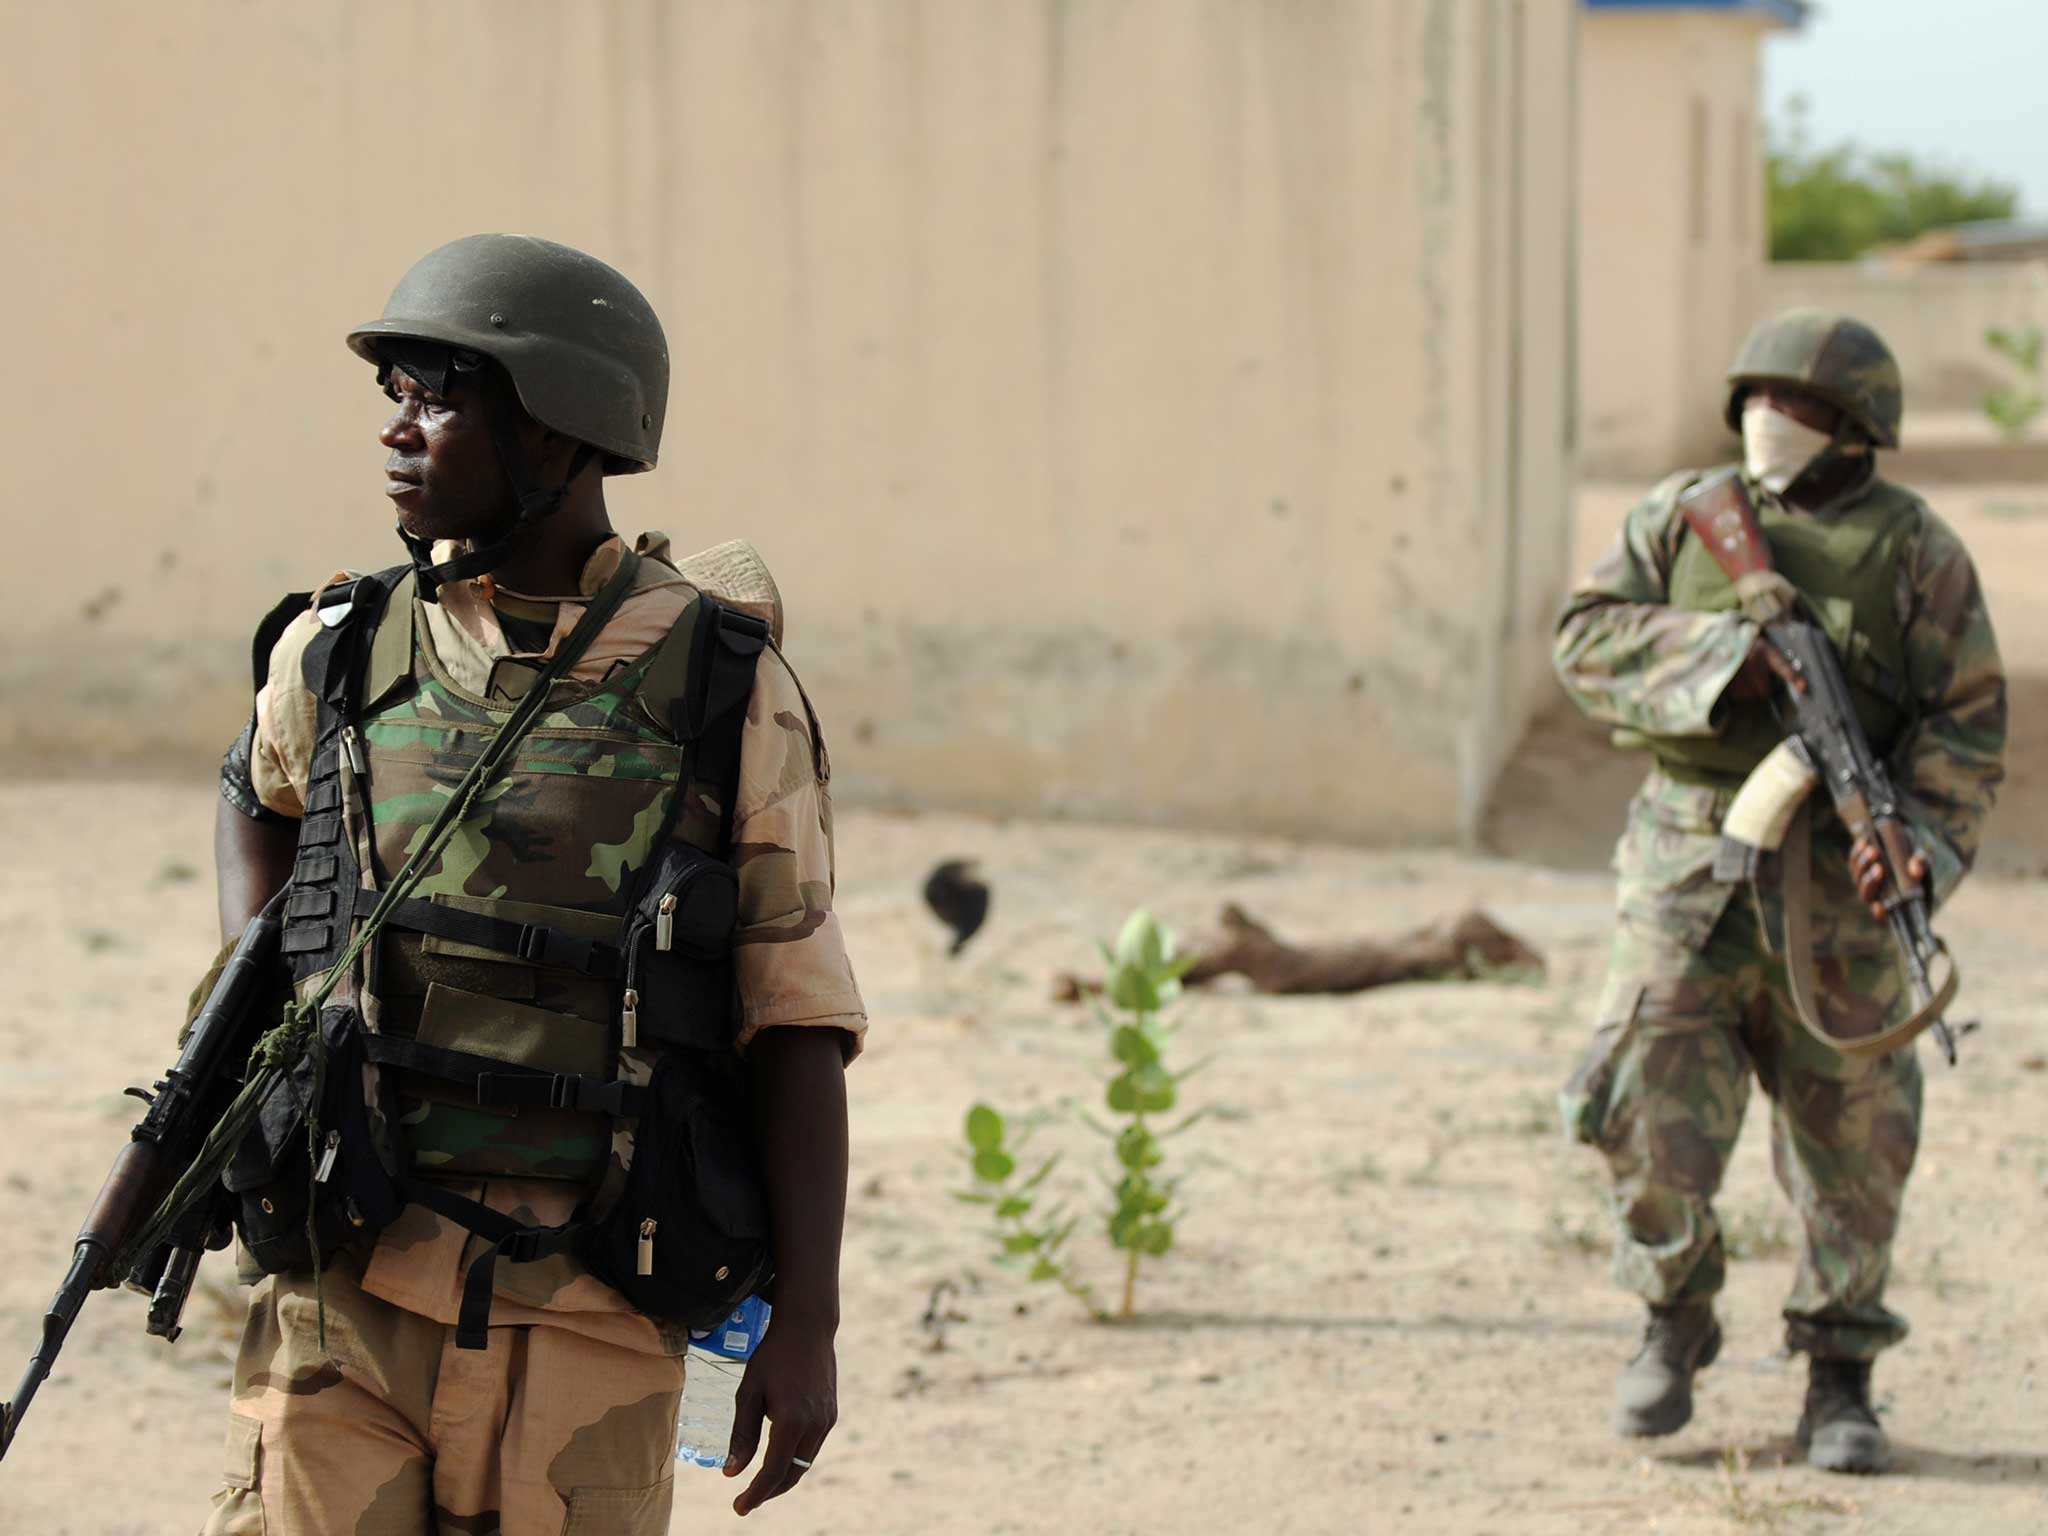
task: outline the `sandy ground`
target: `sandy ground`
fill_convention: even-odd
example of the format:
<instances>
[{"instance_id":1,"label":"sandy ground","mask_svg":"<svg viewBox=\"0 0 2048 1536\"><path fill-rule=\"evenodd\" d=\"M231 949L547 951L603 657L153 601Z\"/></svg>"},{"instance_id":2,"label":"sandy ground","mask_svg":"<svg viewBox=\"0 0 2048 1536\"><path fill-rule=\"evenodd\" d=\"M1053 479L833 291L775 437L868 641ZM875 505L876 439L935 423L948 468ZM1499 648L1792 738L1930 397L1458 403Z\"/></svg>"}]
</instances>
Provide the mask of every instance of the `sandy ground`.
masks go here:
<instances>
[{"instance_id":1,"label":"sandy ground","mask_svg":"<svg viewBox=\"0 0 2048 1536\"><path fill-rule=\"evenodd\" d=\"M1880 1368L1877 1387L1900 1465L1886 1480L1844 1481L1805 1470L1791 1441L1803 1372L1778 1351L1792 1236L1758 1132L1744 1140L1722 1206L1739 1247L1723 1309L1730 1346L1702 1383L1695 1424L1666 1443L1619 1443L1606 1429L1610 1375L1633 1348L1638 1311L1607 1282L1597 1162L1561 1141L1550 1097L1579 1050L1603 958L1612 882L1601 866L1632 774L1582 731L1546 720L1509 775L1489 839L1511 857L1342 850L1247 838L849 812L842 819L841 907L875 1023L870 1052L851 1074L855 1138L842 1339L842 1424L803 1490L753 1518L788 1533L1255 1533L2036 1532L2048 1529L2041 1241L2048 1188L2048 1011L2037 998L2036 937L2048 924L2048 835L2031 812L2048 745L2023 731L1998 851L1944 919L1967 978L1964 1014L1984 1020L1958 1073L1931 1064L1926 1138L1898 1246L1893 1298L1916 1331ZM1300 938L1386 932L1479 902L1550 955L1543 983L1403 987L1346 999L1271 999L1222 990L1186 1004L1185 1055L1217 1057L1187 1092L1226 1111L1171 1146L1191 1174L1180 1247L1143 1278L1134 1325L1093 1327L1063 1298L993 1267L972 1210L957 1204L961 1115L979 1097L1016 1111L1098 1092L1104 1040L1088 1013L1045 1001L1051 972L1090 965L1090 943L1141 902L1196 930L1231 898ZM76 1227L135 1109L118 1091L161 1070L179 1003L211 948L210 789L201 771L178 783L0 784L0 947L9 983L0 996L0 1390L11 1389ZM96 1296L0 1477L0 1530L11 1536L164 1536L194 1530L219 1475L222 1409L237 1311L230 1275L211 1264L186 1337L172 1348L143 1337L138 1298ZM2048 497L1978 493L1958 515L2002 597L2048 528ZM997 887L993 920L958 962L915 894L933 861L978 856ZM729 1484L684 1468L673 1530L724 1528ZM1098 1203L1100 1144L1079 1128L1049 1128L1080 1203ZM2012 601L2008 656L2048 664L2033 606ZM1623 498L1598 492L1587 500L1588 529L1611 525ZM1093 1237L1079 1250L1105 1286L1113 1266ZM922 1322L935 1287L949 1281L941 1329Z\"/></svg>"}]
</instances>

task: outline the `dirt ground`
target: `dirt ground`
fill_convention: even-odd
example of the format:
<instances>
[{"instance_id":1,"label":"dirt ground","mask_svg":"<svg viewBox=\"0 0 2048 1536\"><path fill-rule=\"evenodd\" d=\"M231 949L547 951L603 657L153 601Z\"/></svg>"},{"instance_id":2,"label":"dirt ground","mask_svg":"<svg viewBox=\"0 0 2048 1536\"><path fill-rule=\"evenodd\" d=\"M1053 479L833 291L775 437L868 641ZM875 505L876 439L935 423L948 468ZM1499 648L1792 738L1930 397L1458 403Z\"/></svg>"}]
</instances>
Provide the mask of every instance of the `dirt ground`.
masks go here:
<instances>
[{"instance_id":1,"label":"dirt ground","mask_svg":"<svg viewBox=\"0 0 2048 1536\"><path fill-rule=\"evenodd\" d=\"M1997 819L1998 848L1943 919L1966 975L1963 1014L1983 1021L1956 1073L1930 1061L1927 1133L1896 1253L1893 1301L1915 1328L1876 1377L1899 1468L1884 1480L1838 1480L1805 1470L1792 1442L1803 1372L1779 1352L1793 1237L1759 1132L1745 1138L1722 1204L1738 1253L1722 1308L1730 1340L1687 1431L1655 1445L1619 1443L1606 1428L1610 1375L1633 1348L1638 1311L1608 1283L1597 1163L1561 1141L1551 1097L1579 1050L1603 959L1612 883L1603 866L1634 770L1561 719L1540 724L1506 780L1488 836L1498 855L1346 850L1248 838L846 811L841 822L841 909L875 1024L869 1054L851 1072L855 1166L845 1265L841 1424L803 1490L752 1518L787 1533L1514 1533L2034 1533L2048 1529L2041 1232L2048 1191L2048 1016L2034 983L2038 936L2048 924L2048 830L2036 813L2047 760L2039 675L2022 687L2014 792ZM1542 983L1406 986L1349 998L1270 999L1224 989L1186 1004L1182 1053L1216 1059L1186 1092L1224 1111L1169 1146L1190 1175L1180 1246L1142 1279L1135 1324L1090 1326L1067 1300L993 1267L974 1212L949 1197L963 1183L960 1120L977 1097L1017 1111L1097 1094L1107 1054L1090 1013L1046 1001L1052 973L1091 966L1092 944L1140 902L1194 931L1228 899L1301 938L1393 930L1479 902L1550 956ZM0 1390L10 1390L81 1215L136 1109L119 1091L160 1071L179 1004L211 948L210 786L197 769L179 782L0 783L0 956L10 983L0 995ZM223 1399L239 1301L212 1260L185 1339L168 1348L143 1336L139 1298L96 1296L0 1475L0 1531L19 1536L170 1536L195 1529L220 1470ZM1952 511L1985 565L2013 666L2048 671L2021 583L2038 584L2048 498L1980 492ZM979 857L996 890L991 924L955 962L916 896L927 868L955 854ZM1100 1203L1101 1144L1078 1126L1045 1130L1083 1207ZM674 1531L725 1529L730 1484L681 1469ZM1589 495L1588 528L1611 527L1623 498ZM1110 1281L1107 1249L1083 1233L1092 1277Z\"/></svg>"}]
</instances>

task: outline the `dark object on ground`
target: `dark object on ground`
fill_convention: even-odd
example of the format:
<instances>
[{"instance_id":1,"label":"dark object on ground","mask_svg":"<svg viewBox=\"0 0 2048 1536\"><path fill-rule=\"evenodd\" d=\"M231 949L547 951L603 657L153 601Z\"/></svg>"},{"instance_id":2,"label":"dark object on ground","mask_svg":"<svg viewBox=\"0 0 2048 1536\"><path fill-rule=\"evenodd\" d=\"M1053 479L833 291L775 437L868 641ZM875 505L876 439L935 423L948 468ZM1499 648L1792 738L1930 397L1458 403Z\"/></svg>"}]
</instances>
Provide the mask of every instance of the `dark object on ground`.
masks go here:
<instances>
[{"instance_id":1,"label":"dark object on ground","mask_svg":"<svg viewBox=\"0 0 2048 1536\"><path fill-rule=\"evenodd\" d=\"M1693 1408L1692 1384L1694 1374L1714 1363L1723 1339L1710 1305L1694 1303L1665 1308L1651 1308L1641 1347L1617 1379L1615 1393L1615 1428L1625 1437L1660 1437L1675 1433L1691 1419Z\"/></svg>"},{"instance_id":2,"label":"dark object on ground","mask_svg":"<svg viewBox=\"0 0 2048 1536\"><path fill-rule=\"evenodd\" d=\"M1824 1470L1841 1473L1871 1474L1886 1471L1890 1462L1890 1445L1870 1403L1871 1362L1812 1358L1809 1364L1809 1386L1796 1438L1807 1450L1808 1464Z\"/></svg>"},{"instance_id":3,"label":"dark object on ground","mask_svg":"<svg viewBox=\"0 0 2048 1536\"><path fill-rule=\"evenodd\" d=\"M1220 912L1221 933L1195 947L1195 962L1183 979L1193 987L1230 974L1243 974L1258 992L1273 994L1344 994L1407 981L1486 979L1504 971L1542 973L1545 963L1538 952L1477 909L1451 920L1428 925L1390 939L1302 945L1289 944L1232 902ZM1100 984L1065 973L1054 980L1054 1000L1071 1001L1100 990Z\"/></svg>"},{"instance_id":4,"label":"dark object on ground","mask_svg":"<svg viewBox=\"0 0 2048 1536\"><path fill-rule=\"evenodd\" d=\"M971 860L950 860L937 865L923 886L923 897L928 907L955 935L947 953L955 957L984 923L989 909L991 896L989 887L977 878L977 864Z\"/></svg>"}]
</instances>

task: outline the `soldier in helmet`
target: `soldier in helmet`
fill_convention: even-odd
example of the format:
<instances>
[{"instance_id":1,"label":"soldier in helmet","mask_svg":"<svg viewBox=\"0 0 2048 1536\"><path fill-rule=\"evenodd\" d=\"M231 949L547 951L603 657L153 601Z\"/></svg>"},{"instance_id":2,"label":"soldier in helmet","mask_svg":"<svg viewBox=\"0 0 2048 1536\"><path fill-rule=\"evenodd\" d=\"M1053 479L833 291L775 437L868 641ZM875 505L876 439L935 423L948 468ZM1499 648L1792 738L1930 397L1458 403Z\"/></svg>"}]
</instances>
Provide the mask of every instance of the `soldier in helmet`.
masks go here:
<instances>
[{"instance_id":1,"label":"soldier in helmet","mask_svg":"<svg viewBox=\"0 0 2048 1536\"><path fill-rule=\"evenodd\" d=\"M844 1066L860 1049L866 1020L835 916L827 756L807 699L779 652L780 599L745 545L678 562L661 534L618 537L605 510L604 477L654 468L668 387L668 352L654 311L621 274L580 251L525 236L477 235L434 250L406 273L381 316L348 337L390 400L383 483L410 559L392 570L286 601L261 634L254 719L226 760L217 841L223 929L231 934L288 883L283 951L302 990L336 957L471 763L558 652L577 657L513 755L356 965L343 991L381 1088L362 1088L405 1202L382 1223L346 1205L363 1230L310 1267L264 1256L244 1219L244 1267L270 1270L255 1292L234 1378L224 1476L206 1531L234 1533L666 1532L687 1329L597 1278L568 1242L659 1139L661 1064L687 1040L708 1077L750 1093L759 1133L757 1203L775 1273L774 1321L744 1374L727 1476L745 1471L770 1420L766 1455L734 1506L742 1514L796 1486L834 1423L839 1251L847 1170ZM661 1284L655 1219L639 1226L639 1284ZM324 1159L315 1180L348 1181Z\"/></svg>"},{"instance_id":2,"label":"soldier in helmet","mask_svg":"<svg viewBox=\"0 0 2048 1536\"><path fill-rule=\"evenodd\" d=\"M1783 963L1763 935L1780 931L1777 883L1722 884L1713 869L1720 824L1736 788L1780 737L1769 700L1787 665L1740 611L1730 582L1688 529L1677 500L1701 473L1670 477L1630 511L1617 543L1567 600L1554 649L1556 671L1575 704L1652 759L1616 853L1619 913L1593 1044L1561 1099L1570 1130L1608 1159L1618 1220L1614 1274L1649 1307L1643 1342L1617 1383L1616 1425L1624 1436L1670 1435L1690 1419L1693 1377L1722 1347L1713 1301L1724 1280L1726 1245L1713 1205L1754 1078L1771 1102L1774 1170L1804 1229L1800 1260L1784 1310L1788 1347L1809 1357L1809 1385L1797 1432L1813 1465L1839 1472L1882 1471L1890 1450L1869 1398L1872 1360L1906 1334L1906 1321L1884 1304L1889 1252L1919 1135L1923 1081L1913 1047L1859 1059L1826 1047L1796 1022ZM1849 317L1798 309L1765 322L1747 339L1728 378L1727 423L1742 435L1742 473L1777 563L1837 645L1867 735L1891 767L1915 848L1908 872L1940 903L1970 869L2001 770L2006 724L2005 678L1977 577L1960 539L1918 497L1879 474L1878 451L1898 446L1903 394L1898 366L1877 334ZM1877 849L1849 839L1834 815L1811 818L1814 878L1809 900L1827 1028L1841 1037L1874 1032L1899 998L1902 981L1870 904L1883 886Z\"/></svg>"}]
</instances>

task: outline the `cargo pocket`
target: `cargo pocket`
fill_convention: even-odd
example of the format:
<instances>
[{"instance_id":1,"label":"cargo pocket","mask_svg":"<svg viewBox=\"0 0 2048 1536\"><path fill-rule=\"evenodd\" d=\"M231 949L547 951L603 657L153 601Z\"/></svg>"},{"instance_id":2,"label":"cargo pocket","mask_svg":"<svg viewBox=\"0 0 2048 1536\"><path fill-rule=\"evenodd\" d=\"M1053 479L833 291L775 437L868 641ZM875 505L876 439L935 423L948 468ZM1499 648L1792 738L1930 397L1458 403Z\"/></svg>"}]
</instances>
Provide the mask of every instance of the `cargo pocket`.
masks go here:
<instances>
[{"instance_id":1,"label":"cargo pocket","mask_svg":"<svg viewBox=\"0 0 2048 1536\"><path fill-rule=\"evenodd\" d=\"M261 1420L230 1411L226 1437L222 1487L212 1500L211 1511L200 1536L263 1536L266 1529L259 1483Z\"/></svg>"},{"instance_id":2,"label":"cargo pocket","mask_svg":"<svg viewBox=\"0 0 2048 1536\"><path fill-rule=\"evenodd\" d=\"M639 1489L576 1488L570 1493L562 1536L666 1536L673 1497L673 1477L648 1487Z\"/></svg>"},{"instance_id":3,"label":"cargo pocket","mask_svg":"<svg viewBox=\"0 0 2048 1536\"><path fill-rule=\"evenodd\" d=\"M1585 1054L1558 1095L1559 1110L1567 1136L1579 1143L1604 1150L1609 1144L1608 1130L1615 1083L1623 1054L1634 1032L1645 988L1637 985L1610 1002Z\"/></svg>"}]
</instances>

